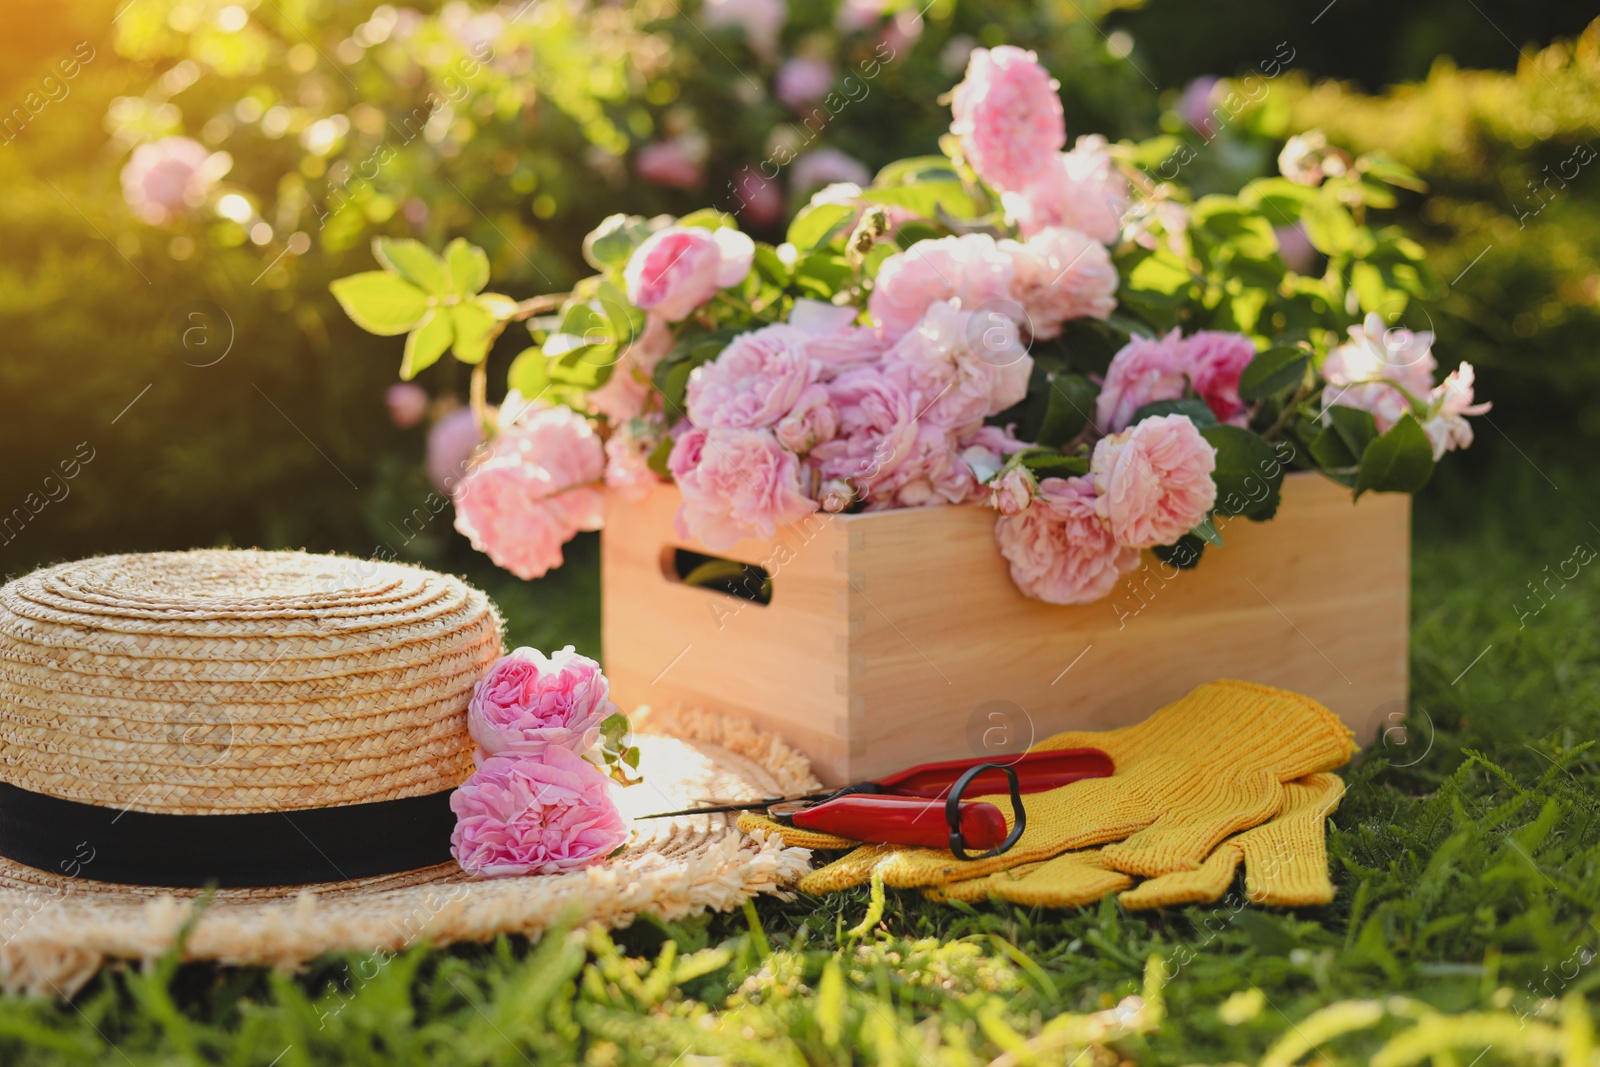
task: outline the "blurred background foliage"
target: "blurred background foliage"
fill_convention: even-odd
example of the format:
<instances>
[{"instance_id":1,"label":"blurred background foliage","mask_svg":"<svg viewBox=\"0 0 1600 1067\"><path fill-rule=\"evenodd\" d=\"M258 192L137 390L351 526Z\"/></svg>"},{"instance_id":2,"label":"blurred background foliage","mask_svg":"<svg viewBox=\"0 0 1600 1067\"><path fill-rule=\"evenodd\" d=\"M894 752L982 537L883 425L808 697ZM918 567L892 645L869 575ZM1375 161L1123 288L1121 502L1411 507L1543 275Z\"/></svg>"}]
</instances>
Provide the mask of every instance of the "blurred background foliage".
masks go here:
<instances>
[{"instance_id":1,"label":"blurred background foliage","mask_svg":"<svg viewBox=\"0 0 1600 1067\"><path fill-rule=\"evenodd\" d=\"M400 346L350 325L326 293L328 280L370 267L371 236L465 237L491 252L496 289L519 297L563 288L582 273L580 238L605 214L736 206L730 183L767 161L798 156L742 215L745 228L771 239L815 185L932 149L949 118L938 97L958 80L970 47L1008 42L1034 48L1062 81L1069 131L1140 140L1161 133L1189 150L1182 179L1202 191L1230 191L1277 170L1276 155L1289 135L1315 126L1352 153L1381 148L1429 182L1384 213L1428 248L1443 284L1436 298L1408 309L1405 325L1438 330L1440 363L1477 362L1496 426L1534 453L1574 432L1600 435L1600 219L1596 167L1549 179L1600 137L1600 36L1576 5L1415 4L1374 35L1374 4L1345 0L1318 12L1247 0L1195 8L1161 0L1137 8L1111 0L938 0L929 7L889 0L743 0L620 4L549 0L397 7L360 0L120 0L69 4L12 0L13 31L0 40L0 345L0 569L12 575L39 562L96 551L209 544L297 545L473 565L443 511L429 509L422 427L398 430L384 405ZM125 203L120 175L134 148L177 133L231 158L231 167L191 209L151 224ZM448 360L423 377L438 417L466 388ZM92 456L69 482L53 476L86 447ZM586 594L592 566L556 580ZM1223 106L1230 90L1251 101L1241 113ZM517 346L508 338L492 358L503 366Z\"/></svg>"}]
</instances>

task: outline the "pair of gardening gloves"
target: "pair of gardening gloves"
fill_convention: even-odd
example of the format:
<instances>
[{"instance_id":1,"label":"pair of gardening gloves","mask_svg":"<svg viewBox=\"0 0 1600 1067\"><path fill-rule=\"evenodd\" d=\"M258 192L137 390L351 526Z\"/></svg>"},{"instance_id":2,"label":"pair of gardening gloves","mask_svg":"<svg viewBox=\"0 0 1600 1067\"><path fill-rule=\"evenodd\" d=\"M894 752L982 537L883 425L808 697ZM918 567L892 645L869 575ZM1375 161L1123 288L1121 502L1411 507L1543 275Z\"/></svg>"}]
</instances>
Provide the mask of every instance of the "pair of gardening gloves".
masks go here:
<instances>
[{"instance_id":1,"label":"pair of gardening gloves","mask_svg":"<svg viewBox=\"0 0 1600 1067\"><path fill-rule=\"evenodd\" d=\"M942 849L866 844L784 826L757 814L740 817L741 830L778 832L787 844L814 849L854 849L802 879L800 889L813 894L841 890L880 876L886 885L921 888L934 899L977 901L993 898L1046 907L1079 907L1114 891L1129 910L1216 901L1230 888L1241 862L1246 870L1246 894L1253 903L1285 907L1324 905L1334 897L1326 856L1325 821L1343 794L1343 782L1329 771L1346 763L1355 750L1351 732L1320 703L1292 692L1237 681L1215 681L1201 686L1137 725L1103 732L1071 731L1039 741L1034 750L1098 747L1114 760L1115 774L1025 796L1026 829L1014 847L999 856L963 862ZM995 804L1012 822L1008 796L973 797Z\"/></svg>"}]
</instances>

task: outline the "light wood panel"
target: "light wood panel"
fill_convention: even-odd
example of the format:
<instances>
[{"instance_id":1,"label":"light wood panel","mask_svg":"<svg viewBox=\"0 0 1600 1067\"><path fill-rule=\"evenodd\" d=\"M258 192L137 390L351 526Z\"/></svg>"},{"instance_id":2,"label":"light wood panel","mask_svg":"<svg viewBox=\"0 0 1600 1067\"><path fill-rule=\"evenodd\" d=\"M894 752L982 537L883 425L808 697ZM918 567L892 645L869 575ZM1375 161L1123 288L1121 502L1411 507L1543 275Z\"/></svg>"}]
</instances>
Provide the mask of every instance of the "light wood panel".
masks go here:
<instances>
[{"instance_id":1,"label":"light wood panel","mask_svg":"<svg viewBox=\"0 0 1600 1067\"><path fill-rule=\"evenodd\" d=\"M1353 506L1346 490L1312 473L1288 475L1278 516L1267 524L1235 519L1223 526L1224 548L1208 548L1198 568L1180 573L1150 557L1104 601L1076 608L1042 604L1018 593L993 540L994 512L979 508L934 508L813 519L780 532L772 542L746 541L717 555L766 566L774 578L772 604L762 606L683 586L669 576L665 561L674 547L711 551L674 533L677 490L662 485L641 503L611 499L603 542L603 618L606 670L623 706L687 704L747 716L807 751L824 780L842 784L927 760L1016 751L1036 737L1071 728L1101 729L1134 722L1203 681L1232 676L1297 689L1325 702L1367 742L1387 716L1403 711L1406 693L1410 499L1370 493Z\"/></svg>"}]
</instances>

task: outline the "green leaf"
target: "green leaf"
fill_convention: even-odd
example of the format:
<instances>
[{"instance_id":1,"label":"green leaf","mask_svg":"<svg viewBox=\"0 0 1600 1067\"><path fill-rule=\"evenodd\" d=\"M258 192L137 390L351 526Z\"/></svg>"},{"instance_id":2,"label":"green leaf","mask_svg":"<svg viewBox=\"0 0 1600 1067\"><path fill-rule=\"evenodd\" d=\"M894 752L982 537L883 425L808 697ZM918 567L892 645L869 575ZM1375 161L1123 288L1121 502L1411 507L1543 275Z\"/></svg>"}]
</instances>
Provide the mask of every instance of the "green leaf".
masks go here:
<instances>
[{"instance_id":1,"label":"green leaf","mask_svg":"<svg viewBox=\"0 0 1600 1067\"><path fill-rule=\"evenodd\" d=\"M546 357L538 347L529 347L516 356L508 369L507 376L508 389L518 392L524 399L531 400L542 395L547 387L549 379L546 368Z\"/></svg>"},{"instance_id":2,"label":"green leaf","mask_svg":"<svg viewBox=\"0 0 1600 1067\"><path fill-rule=\"evenodd\" d=\"M1272 445L1251 430L1227 425L1216 425L1201 430L1202 435L1216 450L1216 464L1212 477L1217 487L1216 512L1228 516L1244 515L1259 521L1269 518L1277 509L1284 468Z\"/></svg>"},{"instance_id":3,"label":"green leaf","mask_svg":"<svg viewBox=\"0 0 1600 1067\"><path fill-rule=\"evenodd\" d=\"M844 257L830 251L818 251L804 258L796 264L793 281L809 295L829 301L833 295L849 287L854 279L854 271Z\"/></svg>"},{"instance_id":4,"label":"green leaf","mask_svg":"<svg viewBox=\"0 0 1600 1067\"><path fill-rule=\"evenodd\" d=\"M1297 347L1277 346L1258 353L1241 373L1238 392L1242 400L1262 399L1288 390L1302 384L1310 353Z\"/></svg>"},{"instance_id":5,"label":"green leaf","mask_svg":"<svg viewBox=\"0 0 1600 1067\"><path fill-rule=\"evenodd\" d=\"M1194 527L1188 536L1193 536L1206 544L1218 547L1225 547L1225 542L1211 519L1207 518Z\"/></svg>"},{"instance_id":6,"label":"green leaf","mask_svg":"<svg viewBox=\"0 0 1600 1067\"><path fill-rule=\"evenodd\" d=\"M1308 449L1313 459L1322 467L1332 469L1340 469L1354 467L1357 463L1357 456L1351 451L1336 427L1329 425L1310 441Z\"/></svg>"},{"instance_id":7,"label":"green leaf","mask_svg":"<svg viewBox=\"0 0 1600 1067\"><path fill-rule=\"evenodd\" d=\"M1332 200L1331 194L1307 202L1302 217L1308 237L1316 250L1326 255L1333 256L1352 251L1357 239L1357 228L1348 210Z\"/></svg>"},{"instance_id":8,"label":"green leaf","mask_svg":"<svg viewBox=\"0 0 1600 1067\"><path fill-rule=\"evenodd\" d=\"M1204 541L1192 534L1185 534L1170 546L1156 546L1151 550L1157 558L1180 569L1192 569L1197 565L1206 546Z\"/></svg>"},{"instance_id":9,"label":"green leaf","mask_svg":"<svg viewBox=\"0 0 1600 1067\"><path fill-rule=\"evenodd\" d=\"M422 243L413 239L395 239L379 237L373 241L373 254L380 264L406 281L433 295L444 295L450 291L450 276L444 262Z\"/></svg>"},{"instance_id":10,"label":"green leaf","mask_svg":"<svg viewBox=\"0 0 1600 1067\"><path fill-rule=\"evenodd\" d=\"M1075 374L1052 374L1047 379L1048 389L1045 413L1035 440L1041 446L1057 448L1079 436L1091 420L1099 389L1084 376Z\"/></svg>"},{"instance_id":11,"label":"green leaf","mask_svg":"<svg viewBox=\"0 0 1600 1067\"><path fill-rule=\"evenodd\" d=\"M727 212L714 208L702 208L681 217L677 220L677 224L681 226L714 229L727 228L732 229L737 228L731 215Z\"/></svg>"},{"instance_id":12,"label":"green leaf","mask_svg":"<svg viewBox=\"0 0 1600 1067\"><path fill-rule=\"evenodd\" d=\"M646 462L649 469L659 477L671 481L671 475L667 463L675 443L671 436L664 436L647 458Z\"/></svg>"},{"instance_id":13,"label":"green leaf","mask_svg":"<svg viewBox=\"0 0 1600 1067\"><path fill-rule=\"evenodd\" d=\"M1089 459L1084 456L1066 456L1059 453L1040 449L1031 449L1019 454L1020 463L1040 478L1049 477L1068 478L1086 474L1089 469Z\"/></svg>"},{"instance_id":14,"label":"green leaf","mask_svg":"<svg viewBox=\"0 0 1600 1067\"><path fill-rule=\"evenodd\" d=\"M1325 415L1353 458L1362 456L1369 443L1378 436L1372 413L1356 408L1334 404L1325 409Z\"/></svg>"},{"instance_id":15,"label":"green leaf","mask_svg":"<svg viewBox=\"0 0 1600 1067\"><path fill-rule=\"evenodd\" d=\"M454 330L453 355L461 362L471 364L480 363L486 356L498 324L493 316L474 303L462 303L449 308Z\"/></svg>"},{"instance_id":16,"label":"green leaf","mask_svg":"<svg viewBox=\"0 0 1600 1067\"><path fill-rule=\"evenodd\" d=\"M394 336L410 331L428 310L428 297L422 290L385 271L369 271L338 279L330 283L330 290L346 314L361 328L381 336Z\"/></svg>"},{"instance_id":17,"label":"green leaf","mask_svg":"<svg viewBox=\"0 0 1600 1067\"><path fill-rule=\"evenodd\" d=\"M489 280L490 266L488 257L484 250L459 237L450 242L445 251L445 260L449 274L451 291L462 296L471 296L481 291Z\"/></svg>"},{"instance_id":18,"label":"green leaf","mask_svg":"<svg viewBox=\"0 0 1600 1067\"><path fill-rule=\"evenodd\" d=\"M452 342L454 332L451 317L441 308L432 308L427 311L414 330L409 333L405 345L401 373L402 380L410 380L423 370L437 362Z\"/></svg>"},{"instance_id":19,"label":"green leaf","mask_svg":"<svg viewBox=\"0 0 1600 1067\"><path fill-rule=\"evenodd\" d=\"M1181 302L1184 293L1193 283L1193 278L1187 267L1167 249L1160 248L1144 257L1127 275L1127 288L1139 293L1147 300L1158 298L1173 304Z\"/></svg>"},{"instance_id":20,"label":"green leaf","mask_svg":"<svg viewBox=\"0 0 1600 1067\"><path fill-rule=\"evenodd\" d=\"M1361 456L1355 486L1356 498L1366 491L1413 493L1421 489L1430 478L1434 465L1433 450L1429 438L1415 418L1407 412L1386 432L1371 442Z\"/></svg>"},{"instance_id":21,"label":"green leaf","mask_svg":"<svg viewBox=\"0 0 1600 1067\"><path fill-rule=\"evenodd\" d=\"M598 271L617 270L624 266L634 251L653 231L643 217L615 213L605 219L584 238L583 255L586 261Z\"/></svg>"},{"instance_id":22,"label":"green leaf","mask_svg":"<svg viewBox=\"0 0 1600 1067\"><path fill-rule=\"evenodd\" d=\"M807 253L827 243L842 231L853 219L857 209L853 206L844 204L820 204L806 207L795 218L788 228L786 240L795 246L798 253Z\"/></svg>"},{"instance_id":23,"label":"green leaf","mask_svg":"<svg viewBox=\"0 0 1600 1067\"><path fill-rule=\"evenodd\" d=\"M1299 220L1306 205L1316 199L1318 195L1316 190L1287 180L1281 176L1254 180L1240 192L1239 200L1246 206L1260 209L1274 226L1288 226Z\"/></svg>"},{"instance_id":24,"label":"green leaf","mask_svg":"<svg viewBox=\"0 0 1600 1067\"><path fill-rule=\"evenodd\" d=\"M1146 418L1171 415L1186 415L1198 430L1217 425L1216 417L1205 402L1197 398L1189 397L1183 399L1155 401L1143 405L1134 412L1129 425L1134 425Z\"/></svg>"},{"instance_id":25,"label":"green leaf","mask_svg":"<svg viewBox=\"0 0 1600 1067\"><path fill-rule=\"evenodd\" d=\"M902 159L891 163L882 168L873 179L872 187L876 189L893 186L906 185L929 180L959 181L959 175L951 161L943 156L931 155Z\"/></svg>"},{"instance_id":26,"label":"green leaf","mask_svg":"<svg viewBox=\"0 0 1600 1067\"><path fill-rule=\"evenodd\" d=\"M870 188L863 193L863 198L872 203L904 208L926 219L939 218L941 214L961 219L971 219L979 213L979 205L958 180L928 180L885 188Z\"/></svg>"}]
</instances>

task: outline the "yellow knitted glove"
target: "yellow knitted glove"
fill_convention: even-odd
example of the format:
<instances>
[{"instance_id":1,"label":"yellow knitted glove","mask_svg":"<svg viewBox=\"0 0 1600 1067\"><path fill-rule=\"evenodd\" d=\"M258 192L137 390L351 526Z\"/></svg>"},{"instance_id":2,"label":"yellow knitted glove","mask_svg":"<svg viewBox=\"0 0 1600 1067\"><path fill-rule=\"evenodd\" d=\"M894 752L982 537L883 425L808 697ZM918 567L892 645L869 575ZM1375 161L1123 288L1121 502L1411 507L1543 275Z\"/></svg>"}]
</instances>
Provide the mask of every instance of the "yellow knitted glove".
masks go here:
<instances>
[{"instance_id":1,"label":"yellow knitted glove","mask_svg":"<svg viewBox=\"0 0 1600 1067\"><path fill-rule=\"evenodd\" d=\"M803 878L799 888L814 894L864 883L878 870L887 885L906 887L942 886L1053 858L1064 852L1104 844L1099 857L1110 870L1151 877L1196 870L1227 836L1269 820L1285 807L1285 782L1344 765L1354 750L1350 731L1322 705L1297 693L1236 681L1206 683L1137 725L1099 733L1074 730L1045 739L1035 749L1094 747L1106 751L1117 766L1113 777L1080 781L1058 789L1026 796L1027 828L1016 846L996 858L959 862L946 850L866 845ZM1009 814L1008 797L983 798Z\"/></svg>"},{"instance_id":2,"label":"yellow knitted glove","mask_svg":"<svg viewBox=\"0 0 1600 1067\"><path fill-rule=\"evenodd\" d=\"M1118 900L1129 911L1219 900L1230 889L1240 862L1246 866L1246 896L1253 903L1282 907L1328 904L1334 893L1327 866L1324 822L1343 794L1343 782L1334 774L1318 773L1285 785L1286 808L1271 821L1225 840L1198 869L1162 875L1128 889L1134 879L1109 867L1101 849L1065 853L1046 861L925 890L930 898L971 901L997 898L1024 905L1063 908L1090 904L1109 892L1121 890Z\"/></svg>"}]
</instances>

